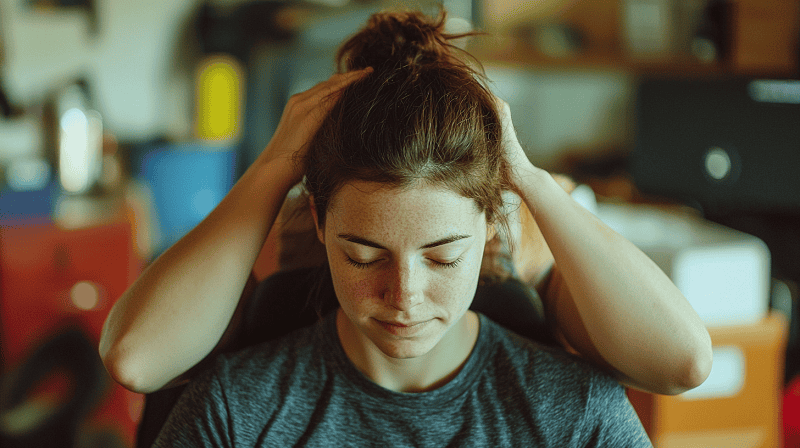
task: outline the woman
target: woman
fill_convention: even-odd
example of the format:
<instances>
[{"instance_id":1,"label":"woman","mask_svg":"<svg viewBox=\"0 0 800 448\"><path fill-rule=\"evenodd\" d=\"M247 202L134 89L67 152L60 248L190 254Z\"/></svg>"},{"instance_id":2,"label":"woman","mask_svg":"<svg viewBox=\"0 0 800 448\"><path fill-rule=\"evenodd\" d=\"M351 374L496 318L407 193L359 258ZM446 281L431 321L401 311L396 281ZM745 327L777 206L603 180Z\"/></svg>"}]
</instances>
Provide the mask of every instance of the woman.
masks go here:
<instances>
[{"instance_id":1,"label":"woman","mask_svg":"<svg viewBox=\"0 0 800 448\"><path fill-rule=\"evenodd\" d=\"M544 295L566 340L594 363L614 368L618 381L655 392L677 393L702 383L710 368L710 342L702 323L675 286L646 256L575 203L547 173L531 165L516 139L507 105L493 97L470 68L457 59L442 30L444 18L432 22L417 14L379 14L343 46L338 57L346 71L290 99L273 140L217 208L196 228L153 263L111 310L101 342L101 355L114 378L133 390L149 392L173 381L206 356L218 342L232 316L253 263L289 189L304 177L318 238L324 244L339 308L315 325L280 340L223 358L191 383L162 434L161 443L178 440L195 443L226 439L255 442L315 444L336 436L347 442L431 445L520 443L537 439L543 444L648 444L618 384L574 357L537 347L468 310L478 282L485 245L504 224L502 190L512 189L532 211L555 260Z\"/></svg>"}]
</instances>

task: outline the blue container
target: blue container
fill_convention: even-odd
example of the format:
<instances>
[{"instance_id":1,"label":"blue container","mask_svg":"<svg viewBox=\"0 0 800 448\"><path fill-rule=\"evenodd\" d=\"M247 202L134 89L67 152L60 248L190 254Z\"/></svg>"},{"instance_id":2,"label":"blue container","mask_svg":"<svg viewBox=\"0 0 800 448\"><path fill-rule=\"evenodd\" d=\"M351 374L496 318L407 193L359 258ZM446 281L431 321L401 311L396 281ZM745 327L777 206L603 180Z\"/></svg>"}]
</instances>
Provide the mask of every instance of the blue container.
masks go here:
<instances>
[{"instance_id":1,"label":"blue container","mask_svg":"<svg viewBox=\"0 0 800 448\"><path fill-rule=\"evenodd\" d=\"M173 244L193 228L214 209L232 187L235 180L236 164L236 147L216 147L198 143L160 146L149 151L142 160L141 175L150 185L160 230L163 238L157 252L162 251Z\"/></svg>"},{"instance_id":2,"label":"blue container","mask_svg":"<svg viewBox=\"0 0 800 448\"><path fill-rule=\"evenodd\" d=\"M55 198L60 192L60 188L56 182L52 182L42 189L34 191L22 191L0 190L0 224L5 225L15 225L48 221L51 219L54 207Z\"/></svg>"}]
</instances>

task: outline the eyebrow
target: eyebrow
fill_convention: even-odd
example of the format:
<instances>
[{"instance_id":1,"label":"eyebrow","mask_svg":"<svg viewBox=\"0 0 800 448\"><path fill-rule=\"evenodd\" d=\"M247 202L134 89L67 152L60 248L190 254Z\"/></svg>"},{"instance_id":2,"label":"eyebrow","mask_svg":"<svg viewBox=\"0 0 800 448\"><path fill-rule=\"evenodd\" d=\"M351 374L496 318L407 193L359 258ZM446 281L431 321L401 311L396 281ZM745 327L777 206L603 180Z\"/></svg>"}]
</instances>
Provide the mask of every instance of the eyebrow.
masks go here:
<instances>
[{"instance_id":1,"label":"eyebrow","mask_svg":"<svg viewBox=\"0 0 800 448\"><path fill-rule=\"evenodd\" d=\"M377 243L355 235L347 233L337 234L338 238L366 246L384 250L389 250ZM426 249L436 247L471 237L471 235L459 234L454 234L424 245L419 248L422 249Z\"/></svg>"}]
</instances>

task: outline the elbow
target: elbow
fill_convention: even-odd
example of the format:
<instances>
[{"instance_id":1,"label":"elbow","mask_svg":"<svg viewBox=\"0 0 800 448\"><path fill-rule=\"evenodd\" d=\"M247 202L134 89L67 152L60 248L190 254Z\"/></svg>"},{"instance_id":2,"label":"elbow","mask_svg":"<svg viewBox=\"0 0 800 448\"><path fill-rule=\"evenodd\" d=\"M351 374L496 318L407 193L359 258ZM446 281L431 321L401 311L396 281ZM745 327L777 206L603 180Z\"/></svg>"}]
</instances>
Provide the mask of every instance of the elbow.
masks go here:
<instances>
[{"instance_id":1,"label":"elbow","mask_svg":"<svg viewBox=\"0 0 800 448\"><path fill-rule=\"evenodd\" d=\"M136 393L146 394L160 389L147 380L146 374L143 370L142 363L138 362L133 356L127 356L118 349L112 348L104 352L101 351L101 358L106 369L112 379L125 388Z\"/></svg>"},{"instance_id":2,"label":"elbow","mask_svg":"<svg viewBox=\"0 0 800 448\"><path fill-rule=\"evenodd\" d=\"M713 363L713 351L710 336L705 332L706 339L696 351L685 378L685 386L689 390L699 386L707 379L711 372Z\"/></svg>"},{"instance_id":3,"label":"elbow","mask_svg":"<svg viewBox=\"0 0 800 448\"><path fill-rule=\"evenodd\" d=\"M713 361L713 354L711 341L707 331L703 328L703 335L698 339L698 343L686 355L686 360L676 369L675 376L671 382L673 384L667 394L670 395L677 395L698 387L707 379L711 372Z\"/></svg>"}]
</instances>

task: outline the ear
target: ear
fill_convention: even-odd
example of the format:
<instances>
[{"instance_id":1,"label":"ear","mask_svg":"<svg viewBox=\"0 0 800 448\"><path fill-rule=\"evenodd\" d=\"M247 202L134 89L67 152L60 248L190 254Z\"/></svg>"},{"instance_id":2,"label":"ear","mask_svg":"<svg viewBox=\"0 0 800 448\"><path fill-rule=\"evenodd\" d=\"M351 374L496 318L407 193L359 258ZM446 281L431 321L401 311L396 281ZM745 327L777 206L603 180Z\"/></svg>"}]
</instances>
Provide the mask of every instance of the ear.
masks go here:
<instances>
[{"instance_id":1,"label":"ear","mask_svg":"<svg viewBox=\"0 0 800 448\"><path fill-rule=\"evenodd\" d=\"M323 245L325 244L324 237L324 229L320 228L317 209L315 204L313 195L309 195L308 197L309 201L309 207L311 212L315 227L317 236L319 240Z\"/></svg>"}]
</instances>

